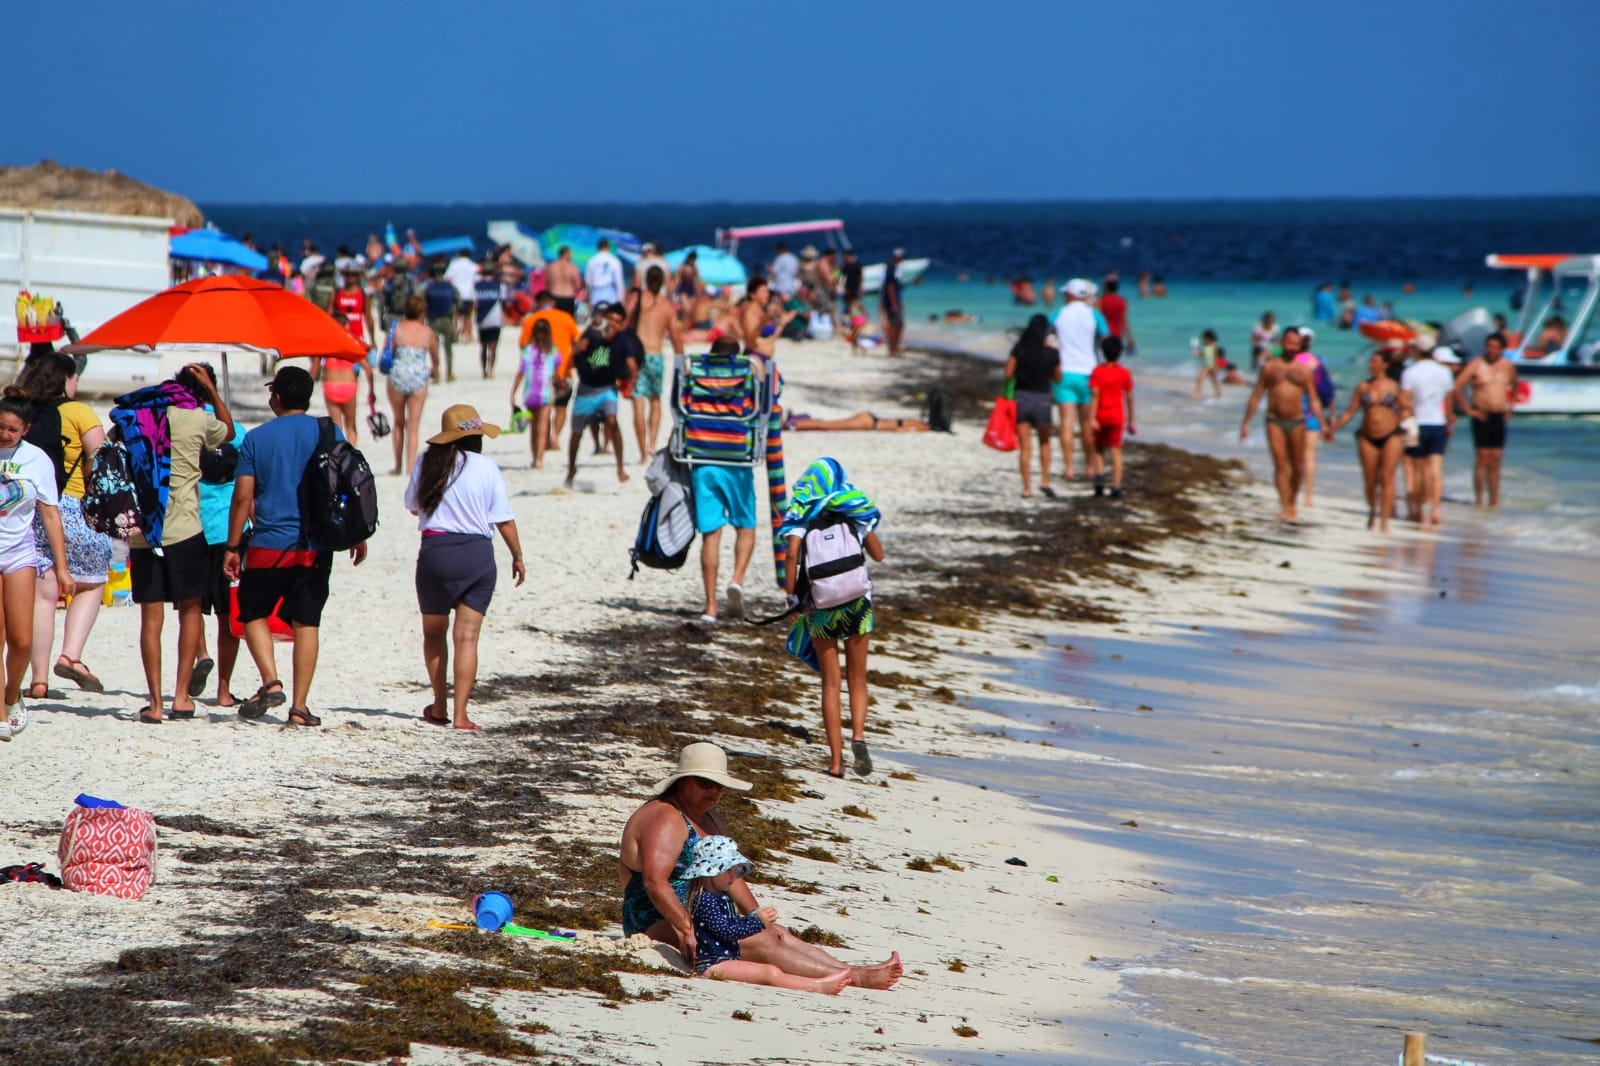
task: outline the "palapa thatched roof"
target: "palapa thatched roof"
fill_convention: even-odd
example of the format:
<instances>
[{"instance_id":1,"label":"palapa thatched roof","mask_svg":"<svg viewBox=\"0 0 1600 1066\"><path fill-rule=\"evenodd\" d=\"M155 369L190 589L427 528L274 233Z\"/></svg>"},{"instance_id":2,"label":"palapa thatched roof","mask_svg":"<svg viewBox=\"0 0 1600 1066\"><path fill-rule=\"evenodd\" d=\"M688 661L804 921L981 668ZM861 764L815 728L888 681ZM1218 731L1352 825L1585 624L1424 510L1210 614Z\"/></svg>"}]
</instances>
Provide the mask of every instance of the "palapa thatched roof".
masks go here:
<instances>
[{"instance_id":1,"label":"palapa thatched roof","mask_svg":"<svg viewBox=\"0 0 1600 1066\"><path fill-rule=\"evenodd\" d=\"M113 170L99 172L77 167L64 166L46 159L32 167L0 167L0 205L49 210L71 210L174 219L181 226L198 227L205 223L201 212L190 199L152 187Z\"/></svg>"}]
</instances>

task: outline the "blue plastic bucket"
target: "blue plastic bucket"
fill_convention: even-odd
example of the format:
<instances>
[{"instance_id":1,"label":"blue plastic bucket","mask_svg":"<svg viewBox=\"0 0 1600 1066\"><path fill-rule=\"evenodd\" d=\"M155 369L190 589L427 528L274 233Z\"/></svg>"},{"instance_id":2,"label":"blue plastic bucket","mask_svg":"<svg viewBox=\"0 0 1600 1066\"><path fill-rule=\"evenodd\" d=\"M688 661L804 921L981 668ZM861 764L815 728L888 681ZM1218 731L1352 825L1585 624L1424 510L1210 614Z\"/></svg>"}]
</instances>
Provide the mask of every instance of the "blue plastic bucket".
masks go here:
<instances>
[{"instance_id":1,"label":"blue plastic bucket","mask_svg":"<svg viewBox=\"0 0 1600 1066\"><path fill-rule=\"evenodd\" d=\"M513 915L513 904L509 897L499 892L490 891L479 894L473 901L472 910L476 923L481 930L498 931L508 923Z\"/></svg>"}]
</instances>

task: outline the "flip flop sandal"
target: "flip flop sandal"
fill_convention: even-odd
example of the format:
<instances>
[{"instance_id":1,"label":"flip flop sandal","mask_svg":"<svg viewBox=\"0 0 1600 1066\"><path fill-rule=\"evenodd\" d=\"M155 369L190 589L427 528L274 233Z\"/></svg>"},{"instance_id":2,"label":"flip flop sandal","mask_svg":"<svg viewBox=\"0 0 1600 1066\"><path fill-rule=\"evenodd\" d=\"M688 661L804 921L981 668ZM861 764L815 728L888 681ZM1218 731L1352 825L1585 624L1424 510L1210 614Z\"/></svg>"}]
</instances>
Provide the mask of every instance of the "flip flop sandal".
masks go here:
<instances>
[{"instance_id":1,"label":"flip flop sandal","mask_svg":"<svg viewBox=\"0 0 1600 1066\"><path fill-rule=\"evenodd\" d=\"M138 720L141 724L154 725L159 725L163 723L163 718L152 716L148 709L139 711Z\"/></svg>"},{"instance_id":2,"label":"flip flop sandal","mask_svg":"<svg viewBox=\"0 0 1600 1066\"><path fill-rule=\"evenodd\" d=\"M274 682L260 687L254 696L239 703L236 710L240 717L249 720L257 720L264 716L268 709L282 705L287 702L280 682Z\"/></svg>"},{"instance_id":3,"label":"flip flop sandal","mask_svg":"<svg viewBox=\"0 0 1600 1066\"><path fill-rule=\"evenodd\" d=\"M852 752L854 760L853 770L860 776L869 776L873 770L873 766L867 744L864 740L852 740Z\"/></svg>"},{"instance_id":4,"label":"flip flop sandal","mask_svg":"<svg viewBox=\"0 0 1600 1066\"><path fill-rule=\"evenodd\" d=\"M91 672L81 660L66 660L63 655L58 660L53 669L54 676L73 681L82 689L93 692L104 692L103 682Z\"/></svg>"},{"instance_id":5,"label":"flip flop sandal","mask_svg":"<svg viewBox=\"0 0 1600 1066\"><path fill-rule=\"evenodd\" d=\"M47 683L41 681L32 683L28 688L26 694L27 698L35 700L51 698L52 695L48 687Z\"/></svg>"},{"instance_id":6,"label":"flip flop sandal","mask_svg":"<svg viewBox=\"0 0 1600 1066\"><path fill-rule=\"evenodd\" d=\"M167 712L167 718L180 721L191 720L196 717L196 711L193 709L186 710L172 709Z\"/></svg>"},{"instance_id":7,"label":"flip flop sandal","mask_svg":"<svg viewBox=\"0 0 1600 1066\"><path fill-rule=\"evenodd\" d=\"M192 698L198 697L205 691L206 685L215 666L214 660L208 657L203 659L194 665L188 689L188 695Z\"/></svg>"},{"instance_id":8,"label":"flip flop sandal","mask_svg":"<svg viewBox=\"0 0 1600 1066\"><path fill-rule=\"evenodd\" d=\"M422 714L422 718L428 723L440 726L450 726L451 720L448 715L435 716L429 713L431 709L431 705L423 707Z\"/></svg>"},{"instance_id":9,"label":"flip flop sandal","mask_svg":"<svg viewBox=\"0 0 1600 1066\"><path fill-rule=\"evenodd\" d=\"M322 724L322 720L305 709L296 708L289 711L287 724L296 727L317 727Z\"/></svg>"},{"instance_id":10,"label":"flip flop sandal","mask_svg":"<svg viewBox=\"0 0 1600 1066\"><path fill-rule=\"evenodd\" d=\"M472 723L465 726L461 726L457 725L452 728L463 731L482 731L482 726L475 723Z\"/></svg>"}]
</instances>

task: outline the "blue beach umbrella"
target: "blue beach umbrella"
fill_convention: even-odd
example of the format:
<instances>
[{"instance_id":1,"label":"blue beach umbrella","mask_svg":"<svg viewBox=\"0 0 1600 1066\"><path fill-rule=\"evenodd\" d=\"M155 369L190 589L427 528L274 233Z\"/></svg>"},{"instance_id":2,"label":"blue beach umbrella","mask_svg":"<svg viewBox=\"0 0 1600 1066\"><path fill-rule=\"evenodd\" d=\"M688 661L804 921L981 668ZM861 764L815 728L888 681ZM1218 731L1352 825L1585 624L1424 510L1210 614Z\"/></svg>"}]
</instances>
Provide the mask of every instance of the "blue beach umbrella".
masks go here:
<instances>
[{"instance_id":1,"label":"blue beach umbrella","mask_svg":"<svg viewBox=\"0 0 1600 1066\"><path fill-rule=\"evenodd\" d=\"M217 230L203 228L188 231L169 239L169 255L173 258L226 264L254 271L265 271L268 267L268 261L265 256Z\"/></svg>"},{"instance_id":2,"label":"blue beach umbrella","mask_svg":"<svg viewBox=\"0 0 1600 1066\"><path fill-rule=\"evenodd\" d=\"M475 243L470 236L436 238L420 242L420 249L425 256L444 255L460 252L471 256L475 251Z\"/></svg>"},{"instance_id":3,"label":"blue beach umbrella","mask_svg":"<svg viewBox=\"0 0 1600 1066\"><path fill-rule=\"evenodd\" d=\"M747 270L736 257L721 249L703 245L693 245L668 252L664 257L672 270L677 271L690 252L697 253L696 266L703 283L714 286L744 286L748 280Z\"/></svg>"},{"instance_id":4,"label":"blue beach umbrella","mask_svg":"<svg viewBox=\"0 0 1600 1066\"><path fill-rule=\"evenodd\" d=\"M619 258L631 263L638 259L643 249L639 237L625 231L578 224L563 223L551 226L540 234L538 238L541 252L547 262L555 261L562 246L571 248L573 262L582 268L598 250L598 241L608 239Z\"/></svg>"}]
</instances>

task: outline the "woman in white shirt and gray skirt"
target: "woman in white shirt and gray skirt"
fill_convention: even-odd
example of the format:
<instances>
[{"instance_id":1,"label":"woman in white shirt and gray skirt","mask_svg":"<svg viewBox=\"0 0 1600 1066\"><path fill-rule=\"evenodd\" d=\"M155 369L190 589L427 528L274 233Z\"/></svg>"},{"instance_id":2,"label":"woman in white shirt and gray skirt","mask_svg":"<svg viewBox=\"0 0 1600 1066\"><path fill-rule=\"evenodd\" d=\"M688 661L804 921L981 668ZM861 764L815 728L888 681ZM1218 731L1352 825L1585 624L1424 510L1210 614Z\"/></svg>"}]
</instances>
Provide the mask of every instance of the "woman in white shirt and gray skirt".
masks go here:
<instances>
[{"instance_id":1,"label":"woman in white shirt and gray skirt","mask_svg":"<svg viewBox=\"0 0 1600 1066\"><path fill-rule=\"evenodd\" d=\"M443 414L441 432L430 438L422 460L414 466L405 496L405 507L418 517L422 538L414 577L423 624L424 658L434 698L422 711L425 721L468 731L481 728L467 718L467 705L477 674L477 645L483 619L493 594L497 571L492 540L497 530L511 552L515 584L520 587L527 574L503 476L496 462L480 454L484 437L498 437L501 428L484 422L473 407L464 404L451 406ZM446 676L454 643L453 714L447 713ZM454 610L455 624L451 633L449 615Z\"/></svg>"}]
</instances>

